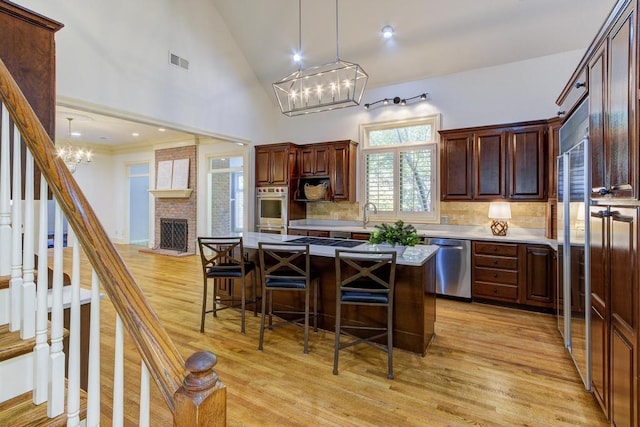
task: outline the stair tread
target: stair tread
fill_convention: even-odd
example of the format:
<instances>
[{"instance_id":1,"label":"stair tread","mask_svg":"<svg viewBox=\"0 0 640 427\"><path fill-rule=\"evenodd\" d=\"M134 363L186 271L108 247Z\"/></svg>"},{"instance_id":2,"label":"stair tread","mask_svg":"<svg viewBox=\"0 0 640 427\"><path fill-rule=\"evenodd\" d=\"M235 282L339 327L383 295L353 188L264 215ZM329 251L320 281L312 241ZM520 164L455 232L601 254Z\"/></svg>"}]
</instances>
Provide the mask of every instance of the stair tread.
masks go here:
<instances>
[{"instance_id":1,"label":"stair tread","mask_svg":"<svg viewBox=\"0 0 640 427\"><path fill-rule=\"evenodd\" d=\"M32 352L35 345L35 337L27 339L20 339L20 331L10 332L9 329L9 324L0 325L0 362ZM47 339L50 345L50 339L51 323L48 321L48 328ZM65 327L63 330L63 338L69 337L69 331Z\"/></svg>"},{"instance_id":2,"label":"stair tread","mask_svg":"<svg viewBox=\"0 0 640 427\"><path fill-rule=\"evenodd\" d=\"M9 325L0 325L0 362L29 353L33 350L35 343L35 338L28 339L24 340L20 338L20 331L10 332L9 329Z\"/></svg>"},{"instance_id":3,"label":"stair tread","mask_svg":"<svg viewBox=\"0 0 640 427\"><path fill-rule=\"evenodd\" d=\"M32 401L32 392L28 392L4 402L0 403L0 425L16 427L24 427L65 426L67 421L67 415L64 413L54 418L47 418L47 407L46 403L39 405L34 405ZM87 403L87 397L85 392L81 390L80 397L80 419L86 419Z\"/></svg>"}]
</instances>

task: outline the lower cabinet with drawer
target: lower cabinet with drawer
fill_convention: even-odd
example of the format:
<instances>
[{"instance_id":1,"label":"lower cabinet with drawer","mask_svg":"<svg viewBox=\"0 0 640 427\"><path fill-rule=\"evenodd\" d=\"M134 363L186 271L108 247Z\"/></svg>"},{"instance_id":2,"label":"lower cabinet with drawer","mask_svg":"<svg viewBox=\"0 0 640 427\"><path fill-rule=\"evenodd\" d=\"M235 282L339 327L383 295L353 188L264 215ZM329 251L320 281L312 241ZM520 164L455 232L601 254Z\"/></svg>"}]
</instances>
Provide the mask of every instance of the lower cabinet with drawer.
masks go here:
<instances>
[{"instance_id":1,"label":"lower cabinet with drawer","mask_svg":"<svg viewBox=\"0 0 640 427\"><path fill-rule=\"evenodd\" d=\"M472 255L472 298L476 300L491 301L516 305L529 308L544 309L553 309L555 298L554 292L556 276L555 272L556 260L555 251L545 245L538 245L518 243L499 243L479 241L474 241Z\"/></svg>"},{"instance_id":2,"label":"lower cabinet with drawer","mask_svg":"<svg viewBox=\"0 0 640 427\"><path fill-rule=\"evenodd\" d=\"M518 245L487 242L478 242L474 241L472 255L473 264L472 279L472 298L497 300L506 302L517 303L519 286L518 273Z\"/></svg>"}]
</instances>

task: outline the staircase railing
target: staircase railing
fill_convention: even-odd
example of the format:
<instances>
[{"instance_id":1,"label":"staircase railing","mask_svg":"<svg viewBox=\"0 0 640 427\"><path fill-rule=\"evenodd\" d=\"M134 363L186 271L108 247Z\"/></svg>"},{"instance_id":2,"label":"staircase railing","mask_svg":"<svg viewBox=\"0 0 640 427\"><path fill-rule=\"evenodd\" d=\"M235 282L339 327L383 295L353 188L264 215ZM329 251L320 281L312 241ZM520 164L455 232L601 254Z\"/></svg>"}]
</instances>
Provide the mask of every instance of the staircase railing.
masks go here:
<instances>
[{"instance_id":1,"label":"staircase railing","mask_svg":"<svg viewBox=\"0 0 640 427\"><path fill-rule=\"evenodd\" d=\"M11 138L6 122L2 126L3 138L21 141L27 148L27 159L23 162L15 148L12 160L13 174L25 175L26 187L33 183L28 176L33 174L33 165L37 166L46 182L41 185L41 200L46 201L47 184L56 201L55 248L61 248L61 219L63 214L93 268L93 288L91 301L97 304L99 283L113 305L118 316L116 330L120 323L133 340L143 362L142 375L147 375L155 382L174 417L174 426L226 425L226 389L213 369L216 361L215 355L208 352L197 352L185 362L168 335L97 218L92 208L64 163L57 155L54 145L4 64L0 59L0 98L2 111L6 111L15 125L16 133ZM41 281L38 282L38 298L35 293L33 256L25 254L24 260L31 258L31 262L18 260L25 250L32 254L35 250L28 242L23 248L21 240L31 240L32 236L17 232L35 216L33 205L24 199L24 219L20 210L23 203L11 203L13 253L11 265L11 297L31 301L20 305L19 314L13 313L10 322L14 330L24 324L31 334L36 334L36 360L38 347L46 346L41 336L43 326L41 321L19 320L32 318L32 311L43 311L47 301L42 302ZM54 251L54 259L52 323L60 322L61 315L56 310L62 310L62 270L59 264L58 251ZM72 308L71 312L72 322L79 322L78 300L79 296L78 244L74 248L71 292ZM78 332L70 330L71 344L69 382L77 382L77 373L71 373L71 365L78 363L77 348ZM95 361L99 359L99 341L92 337L89 375L100 375ZM51 354L61 349L60 325L52 325ZM99 394L99 384L89 378L89 410L100 406L90 393ZM46 256L39 256L38 280L46 276ZM7 237L7 212L0 212L0 233ZM21 188L14 178L12 192L13 200L22 200ZM118 366L117 353L114 384L122 381ZM56 364L56 356L50 356L47 375L51 375L52 366ZM77 414L77 407L66 410L72 421ZM43 218L46 214L40 203L40 227L44 227ZM68 391L70 401L76 401L78 391ZM7 148L0 155L5 163L9 152ZM99 320L99 311L91 313L92 321ZM22 162L28 165L23 173L19 166ZM39 253L45 252L40 238ZM114 420L118 409L114 399ZM33 198L32 190L28 190L27 198ZM149 404L141 401L141 408ZM149 416L141 414L141 421ZM3 169L0 175L9 173ZM36 398L34 393L34 403L42 397ZM114 389L114 395L121 393Z\"/></svg>"}]
</instances>

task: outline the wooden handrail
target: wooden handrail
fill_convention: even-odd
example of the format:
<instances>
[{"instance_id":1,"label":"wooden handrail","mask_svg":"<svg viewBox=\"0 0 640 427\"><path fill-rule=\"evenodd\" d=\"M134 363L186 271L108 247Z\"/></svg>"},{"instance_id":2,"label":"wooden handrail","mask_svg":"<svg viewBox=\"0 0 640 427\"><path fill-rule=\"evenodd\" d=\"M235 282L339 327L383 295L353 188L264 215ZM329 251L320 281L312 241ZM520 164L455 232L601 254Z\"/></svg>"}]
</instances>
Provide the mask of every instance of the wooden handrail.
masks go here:
<instances>
[{"instance_id":1,"label":"wooden handrail","mask_svg":"<svg viewBox=\"0 0 640 427\"><path fill-rule=\"evenodd\" d=\"M0 97L21 134L23 142L31 153L37 166L41 171L98 276L104 289L133 340L152 377L158 386L168 406L176 418L175 394L181 389L189 372L185 367L185 362L168 335L97 218L92 208L64 163L57 155L52 141L2 60L0 58ZM214 381L201 393L208 393L224 387L218 380ZM195 396L196 400L202 400L202 396Z\"/></svg>"}]
</instances>

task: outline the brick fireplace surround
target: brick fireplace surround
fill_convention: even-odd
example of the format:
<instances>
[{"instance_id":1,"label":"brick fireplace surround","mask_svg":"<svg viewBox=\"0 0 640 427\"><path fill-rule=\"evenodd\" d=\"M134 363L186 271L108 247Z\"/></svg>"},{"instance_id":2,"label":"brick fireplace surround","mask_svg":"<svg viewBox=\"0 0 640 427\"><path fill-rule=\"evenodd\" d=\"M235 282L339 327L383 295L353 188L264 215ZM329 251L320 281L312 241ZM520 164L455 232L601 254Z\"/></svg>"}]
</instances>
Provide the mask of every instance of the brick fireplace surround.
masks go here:
<instances>
[{"instance_id":1,"label":"brick fireplace surround","mask_svg":"<svg viewBox=\"0 0 640 427\"><path fill-rule=\"evenodd\" d=\"M154 248L160 248L160 235L161 231L160 222L160 218L179 219L186 219L188 224L187 237L187 253L195 253L196 227L197 173L197 146L193 145L183 147L155 150L155 157L156 171L160 161L185 159L189 158L189 175L188 188L193 190L188 198L155 198L155 206L154 221L155 223Z\"/></svg>"}]
</instances>

